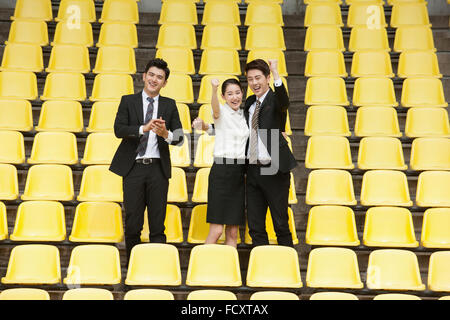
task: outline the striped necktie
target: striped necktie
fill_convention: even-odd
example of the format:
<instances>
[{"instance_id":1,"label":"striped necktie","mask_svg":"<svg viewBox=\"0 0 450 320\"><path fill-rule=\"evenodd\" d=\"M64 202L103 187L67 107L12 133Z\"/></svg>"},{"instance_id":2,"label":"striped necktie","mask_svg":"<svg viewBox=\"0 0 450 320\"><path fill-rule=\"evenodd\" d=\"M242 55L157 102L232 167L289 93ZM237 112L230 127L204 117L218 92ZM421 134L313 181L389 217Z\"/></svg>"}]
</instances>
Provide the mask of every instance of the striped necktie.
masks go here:
<instances>
[{"instance_id":1,"label":"striped necktie","mask_svg":"<svg viewBox=\"0 0 450 320\"><path fill-rule=\"evenodd\" d=\"M259 119L259 115L261 103L259 100L257 100L251 123L250 141L249 158L249 162L252 163L256 163L258 159L258 133Z\"/></svg>"},{"instance_id":2,"label":"striped necktie","mask_svg":"<svg viewBox=\"0 0 450 320\"><path fill-rule=\"evenodd\" d=\"M140 141L140 142L137 149L138 153L139 156L143 156L145 153L147 148L149 133L151 131L147 131L141 136ZM154 99L150 97L147 97L147 101L149 102L147 109L147 110L144 121L145 124L149 122L152 119L154 107L153 102L154 104Z\"/></svg>"}]
</instances>

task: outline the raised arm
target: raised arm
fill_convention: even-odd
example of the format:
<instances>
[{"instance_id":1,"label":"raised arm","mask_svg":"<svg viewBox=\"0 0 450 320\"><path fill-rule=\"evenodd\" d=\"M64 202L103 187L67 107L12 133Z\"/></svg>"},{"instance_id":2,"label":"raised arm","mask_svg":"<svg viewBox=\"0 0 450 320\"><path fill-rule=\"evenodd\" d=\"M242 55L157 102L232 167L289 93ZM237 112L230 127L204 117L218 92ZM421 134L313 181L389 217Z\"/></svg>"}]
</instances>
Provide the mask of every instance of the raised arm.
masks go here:
<instances>
[{"instance_id":1,"label":"raised arm","mask_svg":"<svg viewBox=\"0 0 450 320\"><path fill-rule=\"evenodd\" d=\"M219 84L220 84L218 79L211 79L212 92L211 103L213 113L213 117L214 119L218 119L220 116L220 106L218 98L218 90Z\"/></svg>"},{"instance_id":2,"label":"raised arm","mask_svg":"<svg viewBox=\"0 0 450 320\"><path fill-rule=\"evenodd\" d=\"M278 72L278 61L276 60L268 60L270 69L271 70L274 81L274 85L277 108L278 107L280 108L282 112L286 112L287 111L290 104L289 99L286 88L284 86Z\"/></svg>"}]
</instances>

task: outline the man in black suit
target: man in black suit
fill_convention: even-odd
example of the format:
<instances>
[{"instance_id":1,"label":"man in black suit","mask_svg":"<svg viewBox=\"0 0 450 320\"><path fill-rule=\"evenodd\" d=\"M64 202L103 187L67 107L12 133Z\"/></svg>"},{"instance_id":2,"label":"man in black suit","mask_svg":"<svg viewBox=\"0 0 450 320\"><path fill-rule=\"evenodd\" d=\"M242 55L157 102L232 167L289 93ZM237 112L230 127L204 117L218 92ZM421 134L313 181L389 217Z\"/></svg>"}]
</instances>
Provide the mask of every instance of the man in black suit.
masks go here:
<instances>
[{"instance_id":1,"label":"man in black suit","mask_svg":"<svg viewBox=\"0 0 450 320\"><path fill-rule=\"evenodd\" d=\"M183 132L175 100L159 95L161 89L166 85L170 72L166 62L161 59L152 59L147 65L143 74L144 88L140 93L122 96L114 124L115 135L122 140L111 163L110 170L123 177L124 207L126 216L125 223L125 239L128 262L133 246L140 243L140 235L143 225L145 208L147 207L150 236L150 242L166 243L164 220L165 221L169 179L171 175L171 163L168 144L179 145L183 144Z\"/></svg>"}]
</instances>

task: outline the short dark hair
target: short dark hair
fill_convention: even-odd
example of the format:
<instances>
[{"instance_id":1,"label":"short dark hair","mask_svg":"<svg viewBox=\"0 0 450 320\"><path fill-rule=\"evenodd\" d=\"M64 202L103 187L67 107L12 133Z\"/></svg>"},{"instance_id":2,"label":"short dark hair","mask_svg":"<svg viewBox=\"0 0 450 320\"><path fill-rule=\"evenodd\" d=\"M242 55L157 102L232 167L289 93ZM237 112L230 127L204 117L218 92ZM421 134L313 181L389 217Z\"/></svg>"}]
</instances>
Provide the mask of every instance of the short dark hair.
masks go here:
<instances>
[{"instance_id":1,"label":"short dark hair","mask_svg":"<svg viewBox=\"0 0 450 320\"><path fill-rule=\"evenodd\" d=\"M246 64L245 71L247 74L249 70L256 69L261 71L264 75L266 77L270 75L270 69L268 64L262 59L256 59Z\"/></svg>"},{"instance_id":2,"label":"short dark hair","mask_svg":"<svg viewBox=\"0 0 450 320\"><path fill-rule=\"evenodd\" d=\"M226 80L222 83L221 91L223 96L224 94L225 96L226 89L229 85L233 84L238 85L241 91L244 91L242 90L242 86L240 82L240 81L234 78L230 78Z\"/></svg>"},{"instance_id":3,"label":"short dark hair","mask_svg":"<svg viewBox=\"0 0 450 320\"><path fill-rule=\"evenodd\" d=\"M165 73L165 80L167 80L168 79L170 74L170 70L168 67L168 66L167 62L162 59L158 58L154 58L149 61L145 68L145 72L146 74L151 67L155 67L159 69L162 69Z\"/></svg>"}]
</instances>

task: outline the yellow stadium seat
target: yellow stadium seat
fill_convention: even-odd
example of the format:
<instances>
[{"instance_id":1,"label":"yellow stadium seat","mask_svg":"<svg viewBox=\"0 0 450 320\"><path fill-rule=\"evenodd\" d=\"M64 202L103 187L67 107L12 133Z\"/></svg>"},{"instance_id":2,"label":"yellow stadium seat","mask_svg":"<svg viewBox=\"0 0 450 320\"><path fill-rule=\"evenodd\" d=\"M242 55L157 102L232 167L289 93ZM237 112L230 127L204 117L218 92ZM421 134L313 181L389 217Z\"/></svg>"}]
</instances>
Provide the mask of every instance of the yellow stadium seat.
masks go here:
<instances>
[{"instance_id":1,"label":"yellow stadium seat","mask_svg":"<svg viewBox=\"0 0 450 320\"><path fill-rule=\"evenodd\" d=\"M50 300L50 296L49 296L48 292L42 289L32 288L12 288L14 289L9 289L3 290L0 294L0 300Z\"/></svg>"},{"instance_id":2,"label":"yellow stadium seat","mask_svg":"<svg viewBox=\"0 0 450 320\"><path fill-rule=\"evenodd\" d=\"M382 169L389 170L407 170L408 167L405 163L403 153L402 144L399 139L391 137L365 137L361 139L359 146L358 159L358 168L364 170Z\"/></svg>"},{"instance_id":3,"label":"yellow stadium seat","mask_svg":"<svg viewBox=\"0 0 450 320\"><path fill-rule=\"evenodd\" d=\"M127 292L124 297L124 300L174 300L174 296L173 295L170 291L166 290L158 289L135 289Z\"/></svg>"},{"instance_id":4,"label":"yellow stadium seat","mask_svg":"<svg viewBox=\"0 0 450 320\"><path fill-rule=\"evenodd\" d=\"M213 153L214 149L215 141L215 136L211 136L204 134L199 137L197 144L194 161L194 167L200 167L198 168L207 167L211 167L214 161Z\"/></svg>"},{"instance_id":5,"label":"yellow stadium seat","mask_svg":"<svg viewBox=\"0 0 450 320\"><path fill-rule=\"evenodd\" d=\"M79 45L55 45L52 49L48 66L45 70L50 73L53 72L62 72L85 73L89 73L90 69L89 51L86 47Z\"/></svg>"},{"instance_id":6,"label":"yellow stadium seat","mask_svg":"<svg viewBox=\"0 0 450 320\"><path fill-rule=\"evenodd\" d=\"M5 41L5 44L19 43L23 43L36 44L42 46L46 46L49 42L47 25L45 21L33 20L15 20L17 21L12 21L8 38L8 41Z\"/></svg>"},{"instance_id":7,"label":"yellow stadium seat","mask_svg":"<svg viewBox=\"0 0 450 320\"><path fill-rule=\"evenodd\" d=\"M283 0L269 0L265 2L277 3L278 4L282 4L283 2ZM244 2L248 4L250 4L254 2L260 2L260 0L245 0ZM239 2L241 1L238 0L233 0ZM210 0L205 0L208 1ZM215 0L211 0L213 1Z\"/></svg>"},{"instance_id":8,"label":"yellow stadium seat","mask_svg":"<svg viewBox=\"0 0 450 320\"><path fill-rule=\"evenodd\" d=\"M338 3L336 4L342 5L343 1L341 0L303 0L304 4L311 4L323 2ZM347 0L346 3L350 5L352 0ZM259 1L257 0L246 0L246 2L249 1ZM278 2L282 2L280 3L284 2L282 0ZM270 0L273 1L278 1L276 0Z\"/></svg>"},{"instance_id":9,"label":"yellow stadium seat","mask_svg":"<svg viewBox=\"0 0 450 320\"><path fill-rule=\"evenodd\" d=\"M89 166L84 169L81 183L80 192L77 198L78 201L107 201L122 202L123 200L122 179L123 178L109 171L109 165L92 165L94 166Z\"/></svg>"},{"instance_id":10,"label":"yellow stadium seat","mask_svg":"<svg viewBox=\"0 0 450 320\"><path fill-rule=\"evenodd\" d=\"M383 28L387 27L383 5L372 1L370 2L352 3L349 8L347 22L347 27L351 28L357 26L367 26L371 28Z\"/></svg>"},{"instance_id":11,"label":"yellow stadium seat","mask_svg":"<svg viewBox=\"0 0 450 320\"><path fill-rule=\"evenodd\" d=\"M372 251L369 256L366 284L368 289L373 290L403 290L420 291L425 289L425 285L423 284L421 279L417 257L413 252L405 250L395 249L382 249Z\"/></svg>"},{"instance_id":12,"label":"yellow stadium seat","mask_svg":"<svg viewBox=\"0 0 450 320\"><path fill-rule=\"evenodd\" d=\"M112 292L105 289L97 288L74 288L76 289L71 289L65 292L62 298L62 300L114 300Z\"/></svg>"},{"instance_id":13,"label":"yellow stadium seat","mask_svg":"<svg viewBox=\"0 0 450 320\"><path fill-rule=\"evenodd\" d=\"M420 171L429 170L450 170L450 139L442 138L434 138L417 138L413 140L411 149L410 166L412 170Z\"/></svg>"},{"instance_id":14,"label":"yellow stadium seat","mask_svg":"<svg viewBox=\"0 0 450 320\"><path fill-rule=\"evenodd\" d=\"M292 135L292 131L290 121L289 115L289 111L287 109L286 114L286 119L285 132L288 136ZM292 153L292 143L291 145L289 138L288 140L288 145L290 148ZM283 84L285 84L285 78L282 78ZM288 90L287 86L285 85L286 90Z\"/></svg>"},{"instance_id":15,"label":"yellow stadium seat","mask_svg":"<svg viewBox=\"0 0 450 320\"><path fill-rule=\"evenodd\" d=\"M93 70L93 73L119 73L132 74L136 73L136 60L135 56L134 49L129 47L109 46L105 46L99 48L97 55L95 67Z\"/></svg>"},{"instance_id":16,"label":"yellow stadium seat","mask_svg":"<svg viewBox=\"0 0 450 320\"><path fill-rule=\"evenodd\" d=\"M259 291L261 292L256 292L251 295L250 300L300 300L299 296L295 294L290 292L276 291Z\"/></svg>"},{"instance_id":17,"label":"yellow stadium seat","mask_svg":"<svg viewBox=\"0 0 450 320\"><path fill-rule=\"evenodd\" d=\"M438 61L436 53L429 50L412 50L410 51L405 51L400 54L398 65L398 69L397 73L400 78L419 77L432 77L441 78L442 74L440 73Z\"/></svg>"},{"instance_id":18,"label":"yellow stadium seat","mask_svg":"<svg viewBox=\"0 0 450 320\"><path fill-rule=\"evenodd\" d=\"M387 4L391 6L401 4L399 5L406 3L423 3L426 1L424 0L386 0ZM364 0L359 0L362 1L366 1Z\"/></svg>"},{"instance_id":19,"label":"yellow stadium seat","mask_svg":"<svg viewBox=\"0 0 450 320\"><path fill-rule=\"evenodd\" d=\"M392 8L391 18L390 22L390 26L394 28L411 25L420 25L431 26L429 19L427 5L426 3L404 3L402 4L395 4Z\"/></svg>"},{"instance_id":20,"label":"yellow stadium seat","mask_svg":"<svg viewBox=\"0 0 450 320\"><path fill-rule=\"evenodd\" d=\"M203 50L201 58L200 67L198 72L200 75L209 74L225 74L240 75L241 73L239 55L237 50L229 49L222 49L207 49Z\"/></svg>"},{"instance_id":21,"label":"yellow stadium seat","mask_svg":"<svg viewBox=\"0 0 450 320\"><path fill-rule=\"evenodd\" d=\"M208 201L208 180L209 178L210 168L201 168L196 173L194 186L192 198L192 202L197 203L207 203Z\"/></svg>"},{"instance_id":22,"label":"yellow stadium seat","mask_svg":"<svg viewBox=\"0 0 450 320\"><path fill-rule=\"evenodd\" d=\"M109 132L97 132L95 133L89 134L87 138L83 157L80 162L84 165L103 164L110 164L113 157L122 139L118 139L113 133Z\"/></svg>"},{"instance_id":23,"label":"yellow stadium seat","mask_svg":"<svg viewBox=\"0 0 450 320\"><path fill-rule=\"evenodd\" d=\"M288 204L297 204L298 202L298 200L296 194L294 177L292 171L290 174L290 186L289 193Z\"/></svg>"},{"instance_id":24,"label":"yellow stadium seat","mask_svg":"<svg viewBox=\"0 0 450 320\"><path fill-rule=\"evenodd\" d=\"M365 78L360 78L356 79L354 86L353 95L353 100L352 102L354 106L363 106L367 107L376 106L390 106L394 107L399 106L395 96L394 85L392 79L381 77L369 77Z\"/></svg>"},{"instance_id":25,"label":"yellow stadium seat","mask_svg":"<svg viewBox=\"0 0 450 320\"><path fill-rule=\"evenodd\" d=\"M403 135L400 131L397 115L395 108L389 107L360 107L357 111L354 132L356 137L375 136L381 136L400 137Z\"/></svg>"},{"instance_id":26,"label":"yellow stadium seat","mask_svg":"<svg viewBox=\"0 0 450 320\"><path fill-rule=\"evenodd\" d=\"M0 200L14 200L18 198L19 192L18 183L17 170L15 166L11 164L0 164L0 178L2 182L0 186Z\"/></svg>"},{"instance_id":27,"label":"yellow stadium seat","mask_svg":"<svg viewBox=\"0 0 450 320\"><path fill-rule=\"evenodd\" d=\"M20 198L25 201L32 200L47 200L68 201L72 201L74 196L74 189L72 175L72 171L69 166L60 164L41 164L32 166L28 171L24 194Z\"/></svg>"},{"instance_id":28,"label":"yellow stadium seat","mask_svg":"<svg viewBox=\"0 0 450 320\"><path fill-rule=\"evenodd\" d=\"M419 25L413 26L404 26L400 27L396 30L393 50L396 52L402 52L412 50L425 50L436 51L434 43L432 31L430 27Z\"/></svg>"},{"instance_id":29,"label":"yellow stadium seat","mask_svg":"<svg viewBox=\"0 0 450 320\"><path fill-rule=\"evenodd\" d=\"M306 60L305 72L304 73L306 77L322 76L327 77L333 76L340 77L347 77L347 75L343 53L337 50L324 49L322 50L316 50L308 52Z\"/></svg>"},{"instance_id":30,"label":"yellow stadium seat","mask_svg":"<svg viewBox=\"0 0 450 320\"><path fill-rule=\"evenodd\" d=\"M300 271L298 254L296 250L292 248L284 246L276 246L267 245L263 246L258 246L253 248L250 253L246 282L247 286L252 287L285 288L298 288L302 287L302 283L300 275Z\"/></svg>"},{"instance_id":31,"label":"yellow stadium seat","mask_svg":"<svg viewBox=\"0 0 450 320\"><path fill-rule=\"evenodd\" d=\"M220 84L219 83L219 88L220 88L223 82L228 79L232 78L238 80L237 76L233 75L225 75L221 74L223 75L206 75L202 77L200 85L199 94L197 101L197 103L204 104L210 104L211 102L212 93L211 84L211 79L218 79ZM218 94L219 100L222 104L224 100L222 99L220 94Z\"/></svg>"},{"instance_id":32,"label":"yellow stadium seat","mask_svg":"<svg viewBox=\"0 0 450 320\"><path fill-rule=\"evenodd\" d=\"M155 57L164 59L170 66L171 72L178 73L191 74L195 74L195 70L194 59L192 50L188 48L174 47L165 47L157 49Z\"/></svg>"},{"instance_id":33,"label":"yellow stadium seat","mask_svg":"<svg viewBox=\"0 0 450 320\"><path fill-rule=\"evenodd\" d=\"M167 239L167 243L183 243L183 232L181 216L180 208L175 205L171 204L167 204L166 211L166 216L164 224L165 226L165 234ZM143 227L141 231L141 242L149 242L149 236L148 215L146 210L144 216L144 223Z\"/></svg>"},{"instance_id":34,"label":"yellow stadium seat","mask_svg":"<svg viewBox=\"0 0 450 320\"><path fill-rule=\"evenodd\" d=\"M184 137L184 142L182 146L179 146L169 145L169 148L171 160L171 165L175 167L189 167L191 162L190 151L190 144L188 138Z\"/></svg>"},{"instance_id":35,"label":"yellow stadium seat","mask_svg":"<svg viewBox=\"0 0 450 320\"><path fill-rule=\"evenodd\" d=\"M134 89L133 78L128 74L109 74L105 73L103 74L99 74L95 76L92 92L92 96L88 98L91 101L115 101L120 99L123 95L132 94L134 93Z\"/></svg>"},{"instance_id":36,"label":"yellow stadium seat","mask_svg":"<svg viewBox=\"0 0 450 320\"><path fill-rule=\"evenodd\" d=\"M76 247L72 250L69 265L67 271L67 277L62 281L67 285L112 285L119 284L121 280L121 269L120 264L119 251L116 247L108 245L81 245Z\"/></svg>"},{"instance_id":37,"label":"yellow stadium seat","mask_svg":"<svg viewBox=\"0 0 450 320\"><path fill-rule=\"evenodd\" d=\"M237 26L226 24L211 24L205 26L203 31L201 45L201 49L222 48L228 49L241 50L241 43L240 39L239 30Z\"/></svg>"},{"instance_id":38,"label":"yellow stadium seat","mask_svg":"<svg viewBox=\"0 0 450 320\"><path fill-rule=\"evenodd\" d=\"M308 108L306 115L305 127L304 132L306 136L324 135L351 136L348 123L347 112L344 107L338 106L313 106Z\"/></svg>"},{"instance_id":39,"label":"yellow stadium seat","mask_svg":"<svg viewBox=\"0 0 450 320\"><path fill-rule=\"evenodd\" d=\"M420 174L418 179L416 195L416 204L421 207L450 207L450 171L425 171Z\"/></svg>"},{"instance_id":40,"label":"yellow stadium seat","mask_svg":"<svg viewBox=\"0 0 450 320\"><path fill-rule=\"evenodd\" d=\"M119 101L110 101L112 102L104 101L96 101L92 106L89 121L88 127L86 127L86 132L113 132L113 127L116 115L118 109Z\"/></svg>"},{"instance_id":41,"label":"yellow stadium seat","mask_svg":"<svg viewBox=\"0 0 450 320\"><path fill-rule=\"evenodd\" d=\"M448 104L445 100L444 91L442 83L440 79L434 78L409 78L404 80L402 88L402 95L401 100L402 106L407 107L448 107Z\"/></svg>"},{"instance_id":42,"label":"yellow stadium seat","mask_svg":"<svg viewBox=\"0 0 450 320\"><path fill-rule=\"evenodd\" d=\"M76 101L66 101L53 100L49 101L45 101L42 105L38 124L35 128L36 131L60 131L79 132L83 131L83 120L82 107L80 103Z\"/></svg>"},{"instance_id":43,"label":"yellow stadium seat","mask_svg":"<svg viewBox=\"0 0 450 320\"><path fill-rule=\"evenodd\" d=\"M352 63L351 76L356 78L363 77L387 77L391 78L394 77L394 73L392 71L392 66L390 56L388 52L380 50L372 51L359 51L354 53Z\"/></svg>"},{"instance_id":44,"label":"yellow stadium seat","mask_svg":"<svg viewBox=\"0 0 450 320\"><path fill-rule=\"evenodd\" d=\"M169 181L169 185L167 201L170 202L187 202L188 200L186 177L185 171L182 168L172 167L171 178Z\"/></svg>"},{"instance_id":45,"label":"yellow stadium seat","mask_svg":"<svg viewBox=\"0 0 450 320\"><path fill-rule=\"evenodd\" d=\"M30 285L47 284L59 284L61 280L60 259L58 247L50 245L30 244L28 245L19 245L14 247L11 252L9 260L8 267L5 277L0 281L4 284L26 284Z\"/></svg>"},{"instance_id":46,"label":"yellow stadium seat","mask_svg":"<svg viewBox=\"0 0 450 320\"><path fill-rule=\"evenodd\" d=\"M162 88L160 93L164 96L169 97L175 100L179 103L193 103L194 99L192 79L189 75L185 74L171 74L169 79L167 82L166 86ZM132 89L132 81L130 84Z\"/></svg>"},{"instance_id":47,"label":"yellow stadium seat","mask_svg":"<svg viewBox=\"0 0 450 320\"><path fill-rule=\"evenodd\" d=\"M336 3L324 2L307 5L306 9L304 21L304 26L307 27L315 25L335 25L340 27L344 26L341 15L341 11L340 6Z\"/></svg>"},{"instance_id":48,"label":"yellow stadium seat","mask_svg":"<svg viewBox=\"0 0 450 320\"><path fill-rule=\"evenodd\" d=\"M15 131L0 131L0 145L2 146L0 149L0 163L21 164L25 162L25 156L24 139L22 133Z\"/></svg>"},{"instance_id":49,"label":"yellow stadium seat","mask_svg":"<svg viewBox=\"0 0 450 320\"><path fill-rule=\"evenodd\" d=\"M197 25L198 23L196 6L194 2L188 1L164 1L162 4L159 21L158 20L158 24L179 23Z\"/></svg>"},{"instance_id":50,"label":"yellow stadium seat","mask_svg":"<svg viewBox=\"0 0 450 320\"><path fill-rule=\"evenodd\" d=\"M448 272L450 265L450 251L442 251L440 252L435 252L431 254L430 258L428 276L428 288L433 291L441 291L450 292L450 278Z\"/></svg>"},{"instance_id":51,"label":"yellow stadium seat","mask_svg":"<svg viewBox=\"0 0 450 320\"><path fill-rule=\"evenodd\" d=\"M188 268L186 282L186 286L203 286L226 287L237 287L242 285L238 254L237 249L231 246L215 244L196 245L191 251Z\"/></svg>"},{"instance_id":52,"label":"yellow stadium seat","mask_svg":"<svg viewBox=\"0 0 450 320\"><path fill-rule=\"evenodd\" d=\"M62 45L79 45L87 47L92 47L94 42L93 41L93 36L92 27L90 23L86 22L80 22L79 26L74 29L71 25L64 21L61 21L57 23L53 42L51 42L51 46Z\"/></svg>"},{"instance_id":53,"label":"yellow stadium seat","mask_svg":"<svg viewBox=\"0 0 450 320\"><path fill-rule=\"evenodd\" d=\"M248 27L245 45L245 50L262 49L266 48L286 50L286 48L283 31L281 26L275 25L263 25L252 25Z\"/></svg>"},{"instance_id":54,"label":"yellow stadium seat","mask_svg":"<svg viewBox=\"0 0 450 320\"><path fill-rule=\"evenodd\" d=\"M187 300L237 300L236 296L233 292L224 290L197 290L190 292L187 297Z\"/></svg>"},{"instance_id":55,"label":"yellow stadium seat","mask_svg":"<svg viewBox=\"0 0 450 320\"><path fill-rule=\"evenodd\" d=\"M43 71L43 59L42 48L37 44L30 44L13 43L6 45L3 54L2 63L0 69L0 71L24 71L39 72Z\"/></svg>"},{"instance_id":56,"label":"yellow stadium seat","mask_svg":"<svg viewBox=\"0 0 450 320\"><path fill-rule=\"evenodd\" d=\"M14 14L11 18L11 20L29 19L33 20L33 19L37 20L50 21L53 19L52 5L50 0L17 0L16 3Z\"/></svg>"},{"instance_id":57,"label":"yellow stadium seat","mask_svg":"<svg viewBox=\"0 0 450 320\"><path fill-rule=\"evenodd\" d=\"M37 79L36 75L32 72L18 71L4 71L0 73L0 97L3 99L20 99L33 100L37 99L38 95L37 84Z\"/></svg>"},{"instance_id":58,"label":"yellow stadium seat","mask_svg":"<svg viewBox=\"0 0 450 320\"><path fill-rule=\"evenodd\" d=\"M306 243L310 245L335 246L357 246L361 243L358 238L354 213L351 208L340 206L315 206L309 211L306 235Z\"/></svg>"},{"instance_id":59,"label":"yellow stadium seat","mask_svg":"<svg viewBox=\"0 0 450 320\"><path fill-rule=\"evenodd\" d=\"M284 26L282 11L281 6L278 4L265 1L266 2L254 2L249 4L247 8L245 21L244 25L248 26L260 24L268 24L275 25Z\"/></svg>"},{"instance_id":60,"label":"yellow stadium seat","mask_svg":"<svg viewBox=\"0 0 450 320\"><path fill-rule=\"evenodd\" d=\"M450 232L448 228L450 221L450 208L430 208L425 211L423 218L422 230L421 235L421 243L423 247L428 248L441 248L450 249Z\"/></svg>"},{"instance_id":61,"label":"yellow stadium seat","mask_svg":"<svg viewBox=\"0 0 450 320\"><path fill-rule=\"evenodd\" d=\"M305 162L305 167L309 169L353 169L354 167L352 160L350 149L350 144L347 138L339 136L313 136L309 138L306 151Z\"/></svg>"},{"instance_id":62,"label":"yellow stadium seat","mask_svg":"<svg viewBox=\"0 0 450 320\"><path fill-rule=\"evenodd\" d=\"M241 25L241 21L239 12L239 8L236 1L233 2L229 1L208 1L205 5L203 12L202 25L208 26L214 24L224 24L236 26Z\"/></svg>"},{"instance_id":63,"label":"yellow stadium seat","mask_svg":"<svg viewBox=\"0 0 450 320\"><path fill-rule=\"evenodd\" d=\"M396 294L393 293L389 294L380 294L376 296L375 296L373 300L396 300L394 301L403 300L421 300L421 298L417 296L413 295L405 294Z\"/></svg>"},{"instance_id":64,"label":"yellow stadium seat","mask_svg":"<svg viewBox=\"0 0 450 320\"><path fill-rule=\"evenodd\" d=\"M181 47L187 49L197 49L197 43L194 26L185 24L165 24L160 26L158 36L156 47L157 49L167 47Z\"/></svg>"},{"instance_id":65,"label":"yellow stadium seat","mask_svg":"<svg viewBox=\"0 0 450 320\"><path fill-rule=\"evenodd\" d=\"M0 99L0 130L8 130L27 131L31 131L33 127L32 107L30 102L25 100L8 100Z\"/></svg>"},{"instance_id":66,"label":"yellow stadium seat","mask_svg":"<svg viewBox=\"0 0 450 320\"><path fill-rule=\"evenodd\" d=\"M123 239L123 227L121 206L116 203L108 202L81 202L76 209L72 230L69 239L72 242L90 242L113 243L120 243Z\"/></svg>"},{"instance_id":67,"label":"yellow stadium seat","mask_svg":"<svg viewBox=\"0 0 450 320\"><path fill-rule=\"evenodd\" d=\"M76 137L73 133L67 132L38 132L34 139L30 157L27 159L27 163L32 164L64 164L73 165L78 163L78 154Z\"/></svg>"},{"instance_id":68,"label":"yellow stadium seat","mask_svg":"<svg viewBox=\"0 0 450 320\"><path fill-rule=\"evenodd\" d=\"M351 206L357 203L355 198L352 178L350 173L343 170L324 169L322 170L317 170L311 171L308 177L306 196L306 203L309 205L346 205Z\"/></svg>"},{"instance_id":69,"label":"yellow stadium seat","mask_svg":"<svg viewBox=\"0 0 450 320\"><path fill-rule=\"evenodd\" d=\"M8 231L7 216L6 207L4 203L0 201L0 240L4 240L8 238Z\"/></svg>"},{"instance_id":70,"label":"yellow stadium seat","mask_svg":"<svg viewBox=\"0 0 450 320\"><path fill-rule=\"evenodd\" d=\"M103 6L101 17L99 20L100 23L114 22L118 21L123 22L134 24L139 24L139 19L138 6L136 0L105 0Z\"/></svg>"},{"instance_id":71,"label":"yellow stadium seat","mask_svg":"<svg viewBox=\"0 0 450 320\"><path fill-rule=\"evenodd\" d=\"M377 50L390 51L389 43L386 29L384 28L377 29L375 28L371 29L366 26L360 26L352 28L350 36L348 51L354 52L364 50Z\"/></svg>"},{"instance_id":72,"label":"yellow stadium seat","mask_svg":"<svg viewBox=\"0 0 450 320\"><path fill-rule=\"evenodd\" d=\"M86 87L84 75L80 73L48 73L46 80L43 95L41 96L41 100L71 100L84 101L86 98Z\"/></svg>"},{"instance_id":73,"label":"yellow stadium seat","mask_svg":"<svg viewBox=\"0 0 450 320\"><path fill-rule=\"evenodd\" d=\"M307 28L304 46L304 50L307 51L322 49L345 51L342 31L339 26L331 25L316 25Z\"/></svg>"},{"instance_id":74,"label":"yellow stadium seat","mask_svg":"<svg viewBox=\"0 0 450 320\"><path fill-rule=\"evenodd\" d=\"M183 132L186 134L190 134L192 131L192 124L190 114L190 110L188 105L181 103L177 103L177 107L181 123L183 128Z\"/></svg>"},{"instance_id":75,"label":"yellow stadium seat","mask_svg":"<svg viewBox=\"0 0 450 320\"><path fill-rule=\"evenodd\" d=\"M309 300L359 300L357 296L353 294L348 293L336 292L320 292L312 294Z\"/></svg>"},{"instance_id":76,"label":"yellow stadium seat","mask_svg":"<svg viewBox=\"0 0 450 320\"><path fill-rule=\"evenodd\" d=\"M405 135L408 137L450 137L450 130L448 114L447 110L444 108L410 108L407 113L405 129Z\"/></svg>"},{"instance_id":77,"label":"yellow stadium seat","mask_svg":"<svg viewBox=\"0 0 450 320\"><path fill-rule=\"evenodd\" d=\"M181 273L178 250L175 246L168 244L150 243L148 244L141 244L134 246L132 250L125 283L127 285L165 286L176 286L181 285Z\"/></svg>"},{"instance_id":78,"label":"yellow stadium seat","mask_svg":"<svg viewBox=\"0 0 450 320\"><path fill-rule=\"evenodd\" d=\"M439 300L450 300L450 296L444 296L438 299Z\"/></svg>"},{"instance_id":79,"label":"yellow stadium seat","mask_svg":"<svg viewBox=\"0 0 450 320\"><path fill-rule=\"evenodd\" d=\"M270 59L274 59L278 61L278 70L280 77L284 77L288 76L285 57L283 51L279 49L255 49L250 51L249 52L247 58L247 63L253 60L258 59L262 59L266 61L266 62ZM286 89L287 89L287 85L285 84ZM285 83L285 81L282 82Z\"/></svg>"},{"instance_id":80,"label":"yellow stadium seat","mask_svg":"<svg viewBox=\"0 0 450 320\"><path fill-rule=\"evenodd\" d=\"M312 77L307 80L306 88L305 97L304 101L306 105L335 105L348 106L349 102L347 98L346 85L344 79L339 77ZM327 88L327 91L323 90L323 88Z\"/></svg>"},{"instance_id":81,"label":"yellow stadium seat","mask_svg":"<svg viewBox=\"0 0 450 320\"><path fill-rule=\"evenodd\" d=\"M136 25L130 23L116 22L112 22L108 23L104 23L101 25L99 37L98 41L96 44L97 47L110 46L125 46L133 48L137 48L138 46L137 30Z\"/></svg>"},{"instance_id":82,"label":"yellow stadium seat","mask_svg":"<svg viewBox=\"0 0 450 320\"><path fill-rule=\"evenodd\" d=\"M56 22L63 21L68 21L72 22L77 20L89 22L91 23L96 21L96 16L95 5L94 1L90 0L62 0L60 3L57 17L55 19Z\"/></svg>"}]
</instances>

